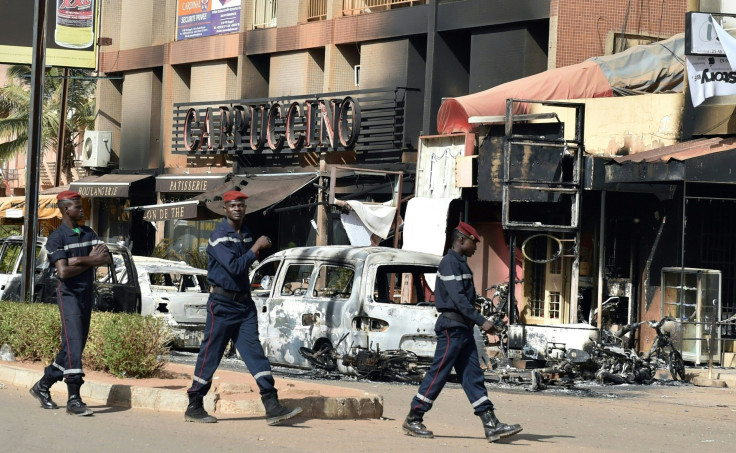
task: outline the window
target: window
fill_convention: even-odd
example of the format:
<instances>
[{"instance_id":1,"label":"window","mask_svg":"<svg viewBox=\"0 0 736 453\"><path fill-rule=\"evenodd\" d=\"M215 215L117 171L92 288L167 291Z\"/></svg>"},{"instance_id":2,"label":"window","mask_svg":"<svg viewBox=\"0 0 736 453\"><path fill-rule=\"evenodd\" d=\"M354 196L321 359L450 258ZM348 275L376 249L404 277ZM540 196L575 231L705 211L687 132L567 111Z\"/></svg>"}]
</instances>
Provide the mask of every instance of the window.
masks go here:
<instances>
[{"instance_id":1,"label":"window","mask_svg":"<svg viewBox=\"0 0 736 453\"><path fill-rule=\"evenodd\" d=\"M305 295L309 284L309 280L315 265L309 264L293 264L288 267L284 279L283 284L280 290L280 294L283 296L301 296Z\"/></svg>"},{"instance_id":2,"label":"window","mask_svg":"<svg viewBox=\"0 0 736 453\"><path fill-rule=\"evenodd\" d=\"M319 268L313 291L313 296L340 299L348 299L352 292L352 288L354 277L354 270L350 268L326 265Z\"/></svg>"},{"instance_id":3,"label":"window","mask_svg":"<svg viewBox=\"0 0 736 453\"><path fill-rule=\"evenodd\" d=\"M544 300L538 299L530 299L531 316L536 317L544 317L544 312L545 304Z\"/></svg>"},{"instance_id":4,"label":"window","mask_svg":"<svg viewBox=\"0 0 736 453\"><path fill-rule=\"evenodd\" d=\"M549 292L549 319L560 319L561 296L561 292Z\"/></svg>"},{"instance_id":5,"label":"window","mask_svg":"<svg viewBox=\"0 0 736 453\"><path fill-rule=\"evenodd\" d=\"M22 243L7 243L3 249L2 260L0 263L0 273L8 274L15 273L15 265L22 251Z\"/></svg>"},{"instance_id":6,"label":"window","mask_svg":"<svg viewBox=\"0 0 736 453\"><path fill-rule=\"evenodd\" d=\"M381 303L390 303L420 305L432 305L434 301L434 279L437 271L437 267L409 265L382 265L376 269L373 291L373 301Z\"/></svg>"},{"instance_id":7,"label":"window","mask_svg":"<svg viewBox=\"0 0 736 453\"><path fill-rule=\"evenodd\" d=\"M271 289L275 282L274 283L275 276L281 262L280 260L274 260L263 264L254 272L251 283L251 294L254 296L258 296L265 297L269 295Z\"/></svg>"}]
</instances>

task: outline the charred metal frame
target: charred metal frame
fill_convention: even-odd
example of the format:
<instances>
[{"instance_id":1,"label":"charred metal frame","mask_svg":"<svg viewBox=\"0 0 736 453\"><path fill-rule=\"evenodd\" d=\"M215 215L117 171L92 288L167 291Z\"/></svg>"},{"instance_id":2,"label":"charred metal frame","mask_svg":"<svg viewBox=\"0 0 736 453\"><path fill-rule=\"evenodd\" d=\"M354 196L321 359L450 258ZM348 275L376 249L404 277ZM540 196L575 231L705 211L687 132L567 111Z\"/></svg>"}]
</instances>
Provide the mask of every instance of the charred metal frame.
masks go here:
<instances>
[{"instance_id":1,"label":"charred metal frame","mask_svg":"<svg viewBox=\"0 0 736 453\"><path fill-rule=\"evenodd\" d=\"M503 146L504 152L504 164L502 202L502 227L510 232L509 239L510 256L509 269L509 288L515 288L516 280L515 260L516 230L534 231L565 232L574 233L575 237L572 256L573 260L570 287L570 308L569 313L577 313L577 304L579 272L580 218L580 207L583 187L581 183L583 174L584 126L585 105L581 103L537 101L511 98L506 102L505 130ZM560 147L560 163L568 150L573 160L571 180L564 181L561 176L559 181L512 178L510 170L512 158L512 148L517 145ZM541 221L515 221L510 219L509 210L511 202L510 193L512 189L524 191L545 192L562 195L571 195L573 199L571 208L569 225L555 224L547 224ZM544 136L515 134L514 129L515 122L548 119L560 121L556 113L528 114L514 114L514 106L521 103L575 109L575 132L573 140L566 140L564 136L549 138ZM511 308L516 305L514 290L509 293L510 301L507 314L510 325L517 321Z\"/></svg>"},{"instance_id":2,"label":"charred metal frame","mask_svg":"<svg viewBox=\"0 0 736 453\"><path fill-rule=\"evenodd\" d=\"M412 196L407 197L402 199L403 179L404 171L393 171L358 168L343 166L332 166L331 171L329 191L328 205L334 205L336 201L335 192L337 173L338 170L345 170L357 172L378 174L379 175L393 175L397 177L397 181L393 189L394 195L393 197L396 209L393 224L394 232L394 240L393 247L398 248L399 235L398 230L401 204L409 200Z\"/></svg>"}]
</instances>

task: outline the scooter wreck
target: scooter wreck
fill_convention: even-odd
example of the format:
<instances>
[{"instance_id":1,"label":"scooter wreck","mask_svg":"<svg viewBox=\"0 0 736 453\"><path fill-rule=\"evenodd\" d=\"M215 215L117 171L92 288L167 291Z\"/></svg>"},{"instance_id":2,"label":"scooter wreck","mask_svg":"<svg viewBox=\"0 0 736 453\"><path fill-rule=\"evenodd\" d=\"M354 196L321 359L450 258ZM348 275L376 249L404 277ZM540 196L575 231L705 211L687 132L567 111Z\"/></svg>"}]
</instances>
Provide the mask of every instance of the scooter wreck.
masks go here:
<instances>
[{"instance_id":1,"label":"scooter wreck","mask_svg":"<svg viewBox=\"0 0 736 453\"><path fill-rule=\"evenodd\" d=\"M657 380L657 369L668 369L672 380L685 380L685 369L682 357L671 336L676 318L665 317L658 321L642 321L624 326L614 331L605 328L600 331L589 324L581 324L550 326L533 326L515 325L509 326L507 348L504 355L523 360L528 371L512 373L509 367L496 367L495 373L499 381L531 384L532 390L541 390L550 385L570 387L577 382L595 380L602 384L650 384ZM656 330L656 336L649 351L640 355L634 347L634 335L645 324ZM604 305L604 320L606 305L615 306L616 300L609 300Z\"/></svg>"}]
</instances>

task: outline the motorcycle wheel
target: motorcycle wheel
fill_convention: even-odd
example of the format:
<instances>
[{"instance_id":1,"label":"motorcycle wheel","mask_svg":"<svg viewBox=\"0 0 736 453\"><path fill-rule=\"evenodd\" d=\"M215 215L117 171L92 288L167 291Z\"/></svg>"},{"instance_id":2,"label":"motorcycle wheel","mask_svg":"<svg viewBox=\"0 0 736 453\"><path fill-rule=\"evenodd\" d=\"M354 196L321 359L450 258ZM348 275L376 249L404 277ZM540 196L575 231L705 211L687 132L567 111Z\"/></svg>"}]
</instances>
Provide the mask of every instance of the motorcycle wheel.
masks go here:
<instances>
[{"instance_id":1,"label":"motorcycle wheel","mask_svg":"<svg viewBox=\"0 0 736 453\"><path fill-rule=\"evenodd\" d=\"M324 343L318 351L305 347L300 347L300 353L314 368L323 369L327 371L333 371L338 368L336 361L332 354L333 349L331 345Z\"/></svg>"},{"instance_id":2,"label":"motorcycle wheel","mask_svg":"<svg viewBox=\"0 0 736 453\"><path fill-rule=\"evenodd\" d=\"M669 354L669 370L673 380L677 381L678 380L685 381L685 367L684 362L681 355L679 351L672 349Z\"/></svg>"}]
</instances>

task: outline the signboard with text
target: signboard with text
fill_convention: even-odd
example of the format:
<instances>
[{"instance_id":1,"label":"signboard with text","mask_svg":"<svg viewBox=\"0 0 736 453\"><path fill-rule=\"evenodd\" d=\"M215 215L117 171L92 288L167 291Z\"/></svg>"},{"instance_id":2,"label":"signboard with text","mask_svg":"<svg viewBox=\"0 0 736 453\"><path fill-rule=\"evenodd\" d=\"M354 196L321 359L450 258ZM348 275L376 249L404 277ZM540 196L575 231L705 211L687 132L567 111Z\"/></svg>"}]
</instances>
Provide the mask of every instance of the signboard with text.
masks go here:
<instances>
[{"instance_id":1,"label":"signboard with text","mask_svg":"<svg viewBox=\"0 0 736 453\"><path fill-rule=\"evenodd\" d=\"M401 152L405 143L405 116L406 88L385 88L352 92L324 93L300 96L259 99L248 99L174 104L173 154L285 154L318 151L356 150L374 154Z\"/></svg>"},{"instance_id":2,"label":"signboard with text","mask_svg":"<svg viewBox=\"0 0 736 453\"><path fill-rule=\"evenodd\" d=\"M45 62L47 66L94 69L97 61L97 40L99 0L47 0L47 9L45 29L46 43L46 51ZM13 64L31 64L32 56L34 21L34 1L0 0L0 63Z\"/></svg>"},{"instance_id":3,"label":"signboard with text","mask_svg":"<svg viewBox=\"0 0 736 453\"><path fill-rule=\"evenodd\" d=\"M240 32L241 0L178 0L177 19L177 40L181 40L236 32Z\"/></svg>"}]
</instances>

